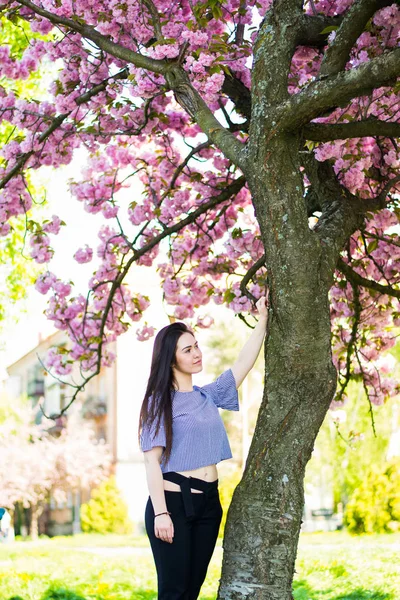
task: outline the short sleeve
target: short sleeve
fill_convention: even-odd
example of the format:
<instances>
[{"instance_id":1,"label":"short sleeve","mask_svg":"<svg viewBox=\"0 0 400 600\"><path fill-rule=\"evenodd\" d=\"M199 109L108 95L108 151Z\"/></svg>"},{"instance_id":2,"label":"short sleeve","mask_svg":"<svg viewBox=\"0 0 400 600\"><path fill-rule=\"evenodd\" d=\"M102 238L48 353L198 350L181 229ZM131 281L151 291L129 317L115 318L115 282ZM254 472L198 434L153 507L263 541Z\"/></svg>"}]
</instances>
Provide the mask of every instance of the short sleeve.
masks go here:
<instances>
[{"instance_id":1,"label":"short sleeve","mask_svg":"<svg viewBox=\"0 0 400 600\"><path fill-rule=\"evenodd\" d=\"M156 435L156 426L158 422L158 417L150 424L145 424L142 429L140 436L140 447L142 452L150 450L154 447L159 446L166 447L166 437L163 417L161 417L160 426Z\"/></svg>"},{"instance_id":2,"label":"short sleeve","mask_svg":"<svg viewBox=\"0 0 400 600\"><path fill-rule=\"evenodd\" d=\"M211 397L216 406L223 409L237 411L239 410L238 392L236 388L236 382L232 370L228 369L219 376L213 383L205 385L201 389L207 392Z\"/></svg>"}]
</instances>

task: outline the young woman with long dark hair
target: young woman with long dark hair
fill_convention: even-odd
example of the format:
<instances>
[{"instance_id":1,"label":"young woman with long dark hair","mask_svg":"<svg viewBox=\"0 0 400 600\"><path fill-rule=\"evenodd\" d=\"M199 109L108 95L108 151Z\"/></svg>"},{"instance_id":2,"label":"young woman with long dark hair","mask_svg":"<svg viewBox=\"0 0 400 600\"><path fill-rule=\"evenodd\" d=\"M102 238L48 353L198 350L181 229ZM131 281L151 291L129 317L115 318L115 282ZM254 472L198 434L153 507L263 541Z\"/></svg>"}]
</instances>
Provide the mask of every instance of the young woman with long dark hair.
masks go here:
<instances>
[{"instance_id":1,"label":"young woman with long dark hair","mask_svg":"<svg viewBox=\"0 0 400 600\"><path fill-rule=\"evenodd\" d=\"M255 363L265 336L268 315L265 297L261 297L256 304L260 319L233 366L220 375L213 383L200 387L192 384L192 375L202 371L202 353L193 333L184 323L178 322L170 324L159 331L155 339L149 379L140 414L139 427L139 441L144 457L149 496L145 511L145 524L154 557L157 572L159 600L194 600L198 598L215 547L222 515L222 509L219 497L217 463L232 456L226 431L218 409L239 410L237 389Z\"/></svg>"}]
</instances>

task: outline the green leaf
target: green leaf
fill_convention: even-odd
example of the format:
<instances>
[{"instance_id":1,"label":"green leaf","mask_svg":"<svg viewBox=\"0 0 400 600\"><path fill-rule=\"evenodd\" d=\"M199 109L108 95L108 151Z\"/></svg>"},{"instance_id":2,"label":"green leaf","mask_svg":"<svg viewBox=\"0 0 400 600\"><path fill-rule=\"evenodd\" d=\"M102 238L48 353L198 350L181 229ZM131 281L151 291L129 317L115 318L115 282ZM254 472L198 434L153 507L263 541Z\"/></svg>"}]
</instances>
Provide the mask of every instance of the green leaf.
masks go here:
<instances>
[{"instance_id":1,"label":"green leaf","mask_svg":"<svg viewBox=\"0 0 400 600\"><path fill-rule=\"evenodd\" d=\"M216 65L211 66L208 72L211 75L216 73L220 73L221 71L222 70L220 65Z\"/></svg>"},{"instance_id":2,"label":"green leaf","mask_svg":"<svg viewBox=\"0 0 400 600\"><path fill-rule=\"evenodd\" d=\"M202 181L203 177L201 173L195 172L197 173L192 173L190 176L191 180L197 181L200 182Z\"/></svg>"},{"instance_id":3,"label":"green leaf","mask_svg":"<svg viewBox=\"0 0 400 600\"><path fill-rule=\"evenodd\" d=\"M233 301L234 300L236 296L235 295L232 291L228 289L228 290L225 291L224 296L223 298L225 303L229 303Z\"/></svg>"},{"instance_id":4,"label":"green leaf","mask_svg":"<svg viewBox=\"0 0 400 600\"><path fill-rule=\"evenodd\" d=\"M243 233L242 229L240 227L238 228L234 228L231 235L233 239L237 239L242 237Z\"/></svg>"},{"instance_id":5,"label":"green leaf","mask_svg":"<svg viewBox=\"0 0 400 600\"><path fill-rule=\"evenodd\" d=\"M324 35L328 33L330 33L337 30L339 26L332 25L327 27L319 33L321 34L319 35Z\"/></svg>"},{"instance_id":6,"label":"green leaf","mask_svg":"<svg viewBox=\"0 0 400 600\"><path fill-rule=\"evenodd\" d=\"M378 245L378 240L374 239L376 240L374 240L368 244L367 248L367 252L370 253L377 249Z\"/></svg>"}]
</instances>

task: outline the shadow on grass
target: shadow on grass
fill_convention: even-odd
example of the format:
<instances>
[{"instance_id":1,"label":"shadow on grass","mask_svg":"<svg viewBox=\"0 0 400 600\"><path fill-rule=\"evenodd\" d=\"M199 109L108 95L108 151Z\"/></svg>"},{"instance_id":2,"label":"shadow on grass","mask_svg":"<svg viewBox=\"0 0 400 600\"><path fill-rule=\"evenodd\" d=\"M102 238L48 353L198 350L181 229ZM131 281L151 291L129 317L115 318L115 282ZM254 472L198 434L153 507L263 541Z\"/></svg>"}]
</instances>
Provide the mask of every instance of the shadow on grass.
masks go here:
<instances>
[{"instance_id":1,"label":"shadow on grass","mask_svg":"<svg viewBox=\"0 0 400 600\"><path fill-rule=\"evenodd\" d=\"M342 594L337 594L337 591L327 589L323 591L317 590L309 586L306 580L297 580L293 586L294 600L324 600L322 599L331 600L395 600L393 595L386 593L377 591L358 588L350 592Z\"/></svg>"}]
</instances>

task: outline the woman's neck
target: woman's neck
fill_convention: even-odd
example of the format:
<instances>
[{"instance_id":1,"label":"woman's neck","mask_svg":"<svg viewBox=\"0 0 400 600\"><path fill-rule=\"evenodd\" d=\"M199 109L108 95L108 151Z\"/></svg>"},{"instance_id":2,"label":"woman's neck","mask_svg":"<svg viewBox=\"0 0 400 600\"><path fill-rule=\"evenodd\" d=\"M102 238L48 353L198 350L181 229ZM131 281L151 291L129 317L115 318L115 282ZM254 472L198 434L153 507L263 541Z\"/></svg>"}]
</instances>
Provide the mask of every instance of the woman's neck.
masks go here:
<instances>
[{"instance_id":1,"label":"woman's neck","mask_svg":"<svg viewBox=\"0 0 400 600\"><path fill-rule=\"evenodd\" d=\"M174 374L175 380L175 389L178 391L193 391L192 376L193 375L184 373L179 372L175 372Z\"/></svg>"}]
</instances>

